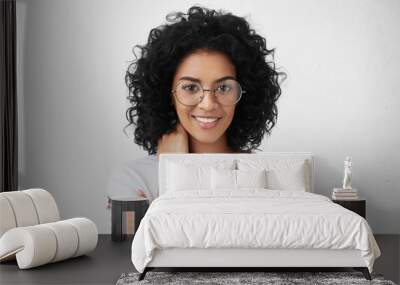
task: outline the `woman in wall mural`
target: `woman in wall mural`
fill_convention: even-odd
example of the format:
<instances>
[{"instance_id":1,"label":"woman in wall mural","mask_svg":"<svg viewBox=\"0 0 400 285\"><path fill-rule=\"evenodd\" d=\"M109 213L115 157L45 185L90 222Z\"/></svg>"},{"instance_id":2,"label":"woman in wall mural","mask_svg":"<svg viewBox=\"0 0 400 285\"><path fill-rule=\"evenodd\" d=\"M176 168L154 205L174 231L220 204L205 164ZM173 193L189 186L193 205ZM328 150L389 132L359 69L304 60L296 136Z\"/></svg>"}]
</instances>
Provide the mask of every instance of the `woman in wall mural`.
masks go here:
<instances>
[{"instance_id":1,"label":"woman in wall mural","mask_svg":"<svg viewBox=\"0 0 400 285\"><path fill-rule=\"evenodd\" d=\"M151 30L146 45L137 47L141 50L140 55L128 68L125 79L129 90L128 98L131 104L126 113L129 122L128 126L134 126L134 141L150 154L145 158L133 160L114 173L109 183L109 195L146 196L151 201L157 197L158 157L160 153L227 153L250 152L257 150L265 134L270 134L278 115L276 103L281 93L279 82L280 76L285 74L276 70L274 62L266 60L269 55L273 57L274 49L267 50L265 39L254 31L245 19L229 13L193 6L186 13L178 12L167 15L167 23Z\"/></svg>"}]
</instances>

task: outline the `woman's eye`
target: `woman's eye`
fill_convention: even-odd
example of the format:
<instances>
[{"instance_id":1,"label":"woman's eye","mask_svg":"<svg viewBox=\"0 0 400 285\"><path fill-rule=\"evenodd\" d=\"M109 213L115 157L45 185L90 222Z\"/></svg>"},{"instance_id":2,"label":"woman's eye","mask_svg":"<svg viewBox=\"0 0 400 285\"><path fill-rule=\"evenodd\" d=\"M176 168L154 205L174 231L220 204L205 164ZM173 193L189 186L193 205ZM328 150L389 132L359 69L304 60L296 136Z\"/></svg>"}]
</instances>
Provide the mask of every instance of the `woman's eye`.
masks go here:
<instances>
[{"instance_id":1,"label":"woman's eye","mask_svg":"<svg viewBox=\"0 0 400 285\"><path fill-rule=\"evenodd\" d=\"M181 88L184 90L190 92L194 92L198 91L198 86L194 84L187 84L189 85L185 85Z\"/></svg>"},{"instance_id":2,"label":"woman's eye","mask_svg":"<svg viewBox=\"0 0 400 285\"><path fill-rule=\"evenodd\" d=\"M230 86L226 85L220 85L219 87L218 85L217 91L220 92L225 93L230 91L231 90Z\"/></svg>"}]
</instances>

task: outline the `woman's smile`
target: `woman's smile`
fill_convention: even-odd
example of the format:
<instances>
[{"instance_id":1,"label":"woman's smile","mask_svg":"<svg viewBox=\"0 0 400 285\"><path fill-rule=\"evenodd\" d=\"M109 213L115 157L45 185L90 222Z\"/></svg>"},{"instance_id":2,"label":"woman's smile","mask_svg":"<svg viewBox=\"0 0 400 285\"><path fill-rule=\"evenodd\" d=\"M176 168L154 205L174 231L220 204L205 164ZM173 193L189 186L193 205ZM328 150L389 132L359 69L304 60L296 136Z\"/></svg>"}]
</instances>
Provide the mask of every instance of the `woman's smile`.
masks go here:
<instances>
[{"instance_id":1,"label":"woman's smile","mask_svg":"<svg viewBox=\"0 0 400 285\"><path fill-rule=\"evenodd\" d=\"M201 128L206 129L210 129L216 126L221 118L222 117L210 116L198 116L192 115L192 117L194 120Z\"/></svg>"}]
</instances>

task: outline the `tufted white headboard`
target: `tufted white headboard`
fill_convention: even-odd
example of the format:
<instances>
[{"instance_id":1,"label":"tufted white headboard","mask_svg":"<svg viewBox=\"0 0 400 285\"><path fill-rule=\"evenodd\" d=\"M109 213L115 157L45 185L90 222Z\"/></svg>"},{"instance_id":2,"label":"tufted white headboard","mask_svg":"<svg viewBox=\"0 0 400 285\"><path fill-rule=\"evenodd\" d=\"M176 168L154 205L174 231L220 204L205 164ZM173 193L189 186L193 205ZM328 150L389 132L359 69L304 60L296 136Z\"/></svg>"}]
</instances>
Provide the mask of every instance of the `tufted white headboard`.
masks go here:
<instances>
[{"instance_id":1,"label":"tufted white headboard","mask_svg":"<svg viewBox=\"0 0 400 285\"><path fill-rule=\"evenodd\" d=\"M304 159L308 168L307 178L310 186L310 192L314 192L314 161L312 153L308 152L266 152L262 153L249 154L245 153L209 153L205 154L191 153L184 154L180 153L170 153L160 154L159 169L159 196L166 192L167 170L168 162L187 160L202 163L213 164L213 161L222 160L220 159L236 161L237 159L254 160L258 160L263 159L267 160L274 159Z\"/></svg>"}]
</instances>

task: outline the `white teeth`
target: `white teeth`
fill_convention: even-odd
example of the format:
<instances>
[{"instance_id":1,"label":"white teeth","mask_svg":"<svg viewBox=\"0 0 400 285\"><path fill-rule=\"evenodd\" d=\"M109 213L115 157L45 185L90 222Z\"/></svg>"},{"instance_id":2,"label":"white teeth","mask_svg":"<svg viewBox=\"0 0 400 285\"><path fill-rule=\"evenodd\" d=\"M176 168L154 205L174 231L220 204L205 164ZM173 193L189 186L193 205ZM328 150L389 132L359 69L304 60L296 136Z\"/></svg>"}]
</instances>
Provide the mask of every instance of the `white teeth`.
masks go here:
<instances>
[{"instance_id":1,"label":"white teeth","mask_svg":"<svg viewBox=\"0 0 400 285\"><path fill-rule=\"evenodd\" d=\"M216 118L211 118L199 117L195 117L197 121L198 120L199 122L208 123L214 122L219 119L215 117Z\"/></svg>"}]
</instances>

